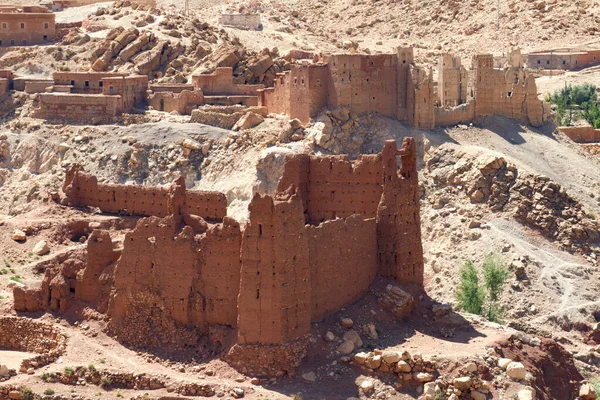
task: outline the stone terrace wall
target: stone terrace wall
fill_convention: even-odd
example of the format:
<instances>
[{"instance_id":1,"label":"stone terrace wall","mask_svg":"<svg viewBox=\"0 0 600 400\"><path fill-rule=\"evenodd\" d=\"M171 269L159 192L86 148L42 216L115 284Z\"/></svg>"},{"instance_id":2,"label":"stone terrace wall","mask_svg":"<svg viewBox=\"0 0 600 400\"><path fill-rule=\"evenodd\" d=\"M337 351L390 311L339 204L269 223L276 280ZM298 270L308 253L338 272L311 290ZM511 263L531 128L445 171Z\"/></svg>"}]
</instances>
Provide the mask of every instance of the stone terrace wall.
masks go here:
<instances>
[{"instance_id":1,"label":"stone terrace wall","mask_svg":"<svg viewBox=\"0 0 600 400\"><path fill-rule=\"evenodd\" d=\"M63 189L67 195L67 200L74 205L81 206L97 207L103 212L118 214L123 213L131 215L150 216L156 216L163 217L168 215L168 201L169 193L167 187L149 187L138 185L99 184L95 176L80 171L77 167L73 167L68 173ZM226 214L227 200L224 194L217 192L194 191L188 190L186 194L186 209L187 213L200 216L207 219L223 219Z\"/></svg>"},{"instance_id":2,"label":"stone terrace wall","mask_svg":"<svg viewBox=\"0 0 600 400\"><path fill-rule=\"evenodd\" d=\"M559 130L569 137L572 140L578 143L595 143L600 142L600 129L596 129L591 126L585 126L583 127L560 127Z\"/></svg>"},{"instance_id":3,"label":"stone terrace wall","mask_svg":"<svg viewBox=\"0 0 600 400\"><path fill-rule=\"evenodd\" d=\"M25 318L5 316L0 319L0 350L13 350L33 353L37 353L37 356L23 360L20 368L21 372L27 372L28 369L40 367L44 366L56 360L64 351L66 347L66 338L60 331L49 324L40 322Z\"/></svg>"}]
</instances>

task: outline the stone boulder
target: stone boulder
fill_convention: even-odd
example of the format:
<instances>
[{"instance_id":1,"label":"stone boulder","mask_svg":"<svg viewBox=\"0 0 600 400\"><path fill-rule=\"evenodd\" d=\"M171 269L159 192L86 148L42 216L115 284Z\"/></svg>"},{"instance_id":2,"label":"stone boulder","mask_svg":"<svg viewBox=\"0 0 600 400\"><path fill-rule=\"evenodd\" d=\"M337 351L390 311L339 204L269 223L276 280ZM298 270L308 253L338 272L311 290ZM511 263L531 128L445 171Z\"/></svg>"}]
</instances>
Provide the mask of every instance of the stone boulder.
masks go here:
<instances>
[{"instance_id":1,"label":"stone boulder","mask_svg":"<svg viewBox=\"0 0 600 400\"><path fill-rule=\"evenodd\" d=\"M264 117L260 115L253 112L248 112L238 120L232 129L235 131L249 129L256 126L264 121Z\"/></svg>"}]
</instances>

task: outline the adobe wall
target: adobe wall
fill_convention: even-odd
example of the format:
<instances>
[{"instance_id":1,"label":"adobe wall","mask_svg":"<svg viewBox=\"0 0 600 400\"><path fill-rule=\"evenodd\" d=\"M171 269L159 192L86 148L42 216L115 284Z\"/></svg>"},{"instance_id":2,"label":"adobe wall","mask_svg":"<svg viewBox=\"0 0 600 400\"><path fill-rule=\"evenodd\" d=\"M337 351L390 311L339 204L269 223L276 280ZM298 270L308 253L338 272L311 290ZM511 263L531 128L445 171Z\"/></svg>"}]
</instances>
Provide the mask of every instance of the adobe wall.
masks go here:
<instances>
[{"instance_id":1,"label":"adobe wall","mask_svg":"<svg viewBox=\"0 0 600 400\"><path fill-rule=\"evenodd\" d=\"M595 143L600 142L600 129L596 129L591 126L585 126L583 127L559 127L559 130L569 137L572 140L578 143Z\"/></svg>"},{"instance_id":2,"label":"adobe wall","mask_svg":"<svg viewBox=\"0 0 600 400\"><path fill-rule=\"evenodd\" d=\"M467 103L455 107L449 108L435 107L435 125L439 127L450 126L469 123L473 121L475 117L475 100L472 100Z\"/></svg>"},{"instance_id":3,"label":"adobe wall","mask_svg":"<svg viewBox=\"0 0 600 400\"><path fill-rule=\"evenodd\" d=\"M106 121L110 121L117 114L121 101L120 96L87 95L81 94L59 93L41 93L39 99L39 107L34 111L37 118L53 119L51 118L67 118L74 121L89 123L93 118L101 118Z\"/></svg>"},{"instance_id":4,"label":"adobe wall","mask_svg":"<svg viewBox=\"0 0 600 400\"><path fill-rule=\"evenodd\" d=\"M438 95L440 99L440 103L442 107L454 107L466 102L467 97L468 73L462 65L459 57L454 57L449 54L442 54L439 59L438 64Z\"/></svg>"},{"instance_id":5,"label":"adobe wall","mask_svg":"<svg viewBox=\"0 0 600 400\"><path fill-rule=\"evenodd\" d=\"M397 119L402 120L407 120L409 107L408 100L408 95L410 74L410 66L414 64L414 59L413 48L411 47L406 48L398 47L397 50L398 63L397 82Z\"/></svg>"},{"instance_id":6,"label":"adobe wall","mask_svg":"<svg viewBox=\"0 0 600 400\"><path fill-rule=\"evenodd\" d=\"M143 107L146 102L146 94L148 87L148 77L145 75L130 75L132 76L120 77L106 77L102 78L102 93L108 96L113 95L117 95L121 97L121 102L117 112L120 113L124 112L129 113L136 107Z\"/></svg>"},{"instance_id":7,"label":"adobe wall","mask_svg":"<svg viewBox=\"0 0 600 400\"><path fill-rule=\"evenodd\" d=\"M434 92L434 85L432 77L432 70L428 74L423 70L411 64L409 71L407 102L409 106L407 119L410 126L422 129L432 129L435 127L434 102L435 97Z\"/></svg>"},{"instance_id":8,"label":"adobe wall","mask_svg":"<svg viewBox=\"0 0 600 400\"><path fill-rule=\"evenodd\" d=\"M286 199L274 200L270 197L256 194L249 205L250 219L244 231L241 252L241 282L238 303L238 344L281 344L297 339L310 332L311 314L311 297L310 270L307 233L305 227L302 201L297 194L290 194Z\"/></svg>"},{"instance_id":9,"label":"adobe wall","mask_svg":"<svg viewBox=\"0 0 600 400\"><path fill-rule=\"evenodd\" d=\"M175 111L181 114L188 114L189 108L196 108L199 106L204 104L204 96L201 90L184 90L179 93L164 91L152 92L148 92L147 97L147 104L155 110L169 112Z\"/></svg>"},{"instance_id":10,"label":"adobe wall","mask_svg":"<svg viewBox=\"0 0 600 400\"><path fill-rule=\"evenodd\" d=\"M251 85L239 85L233 83L233 69L229 67L219 67L211 74L198 74L192 76L192 83L195 89L202 90L205 96L218 95L236 95L257 96L257 90L264 89L265 86L261 84Z\"/></svg>"},{"instance_id":11,"label":"adobe wall","mask_svg":"<svg viewBox=\"0 0 600 400\"><path fill-rule=\"evenodd\" d=\"M226 14L222 13L219 18L219 24L223 25L248 28L256 30L262 29L261 19L260 14Z\"/></svg>"},{"instance_id":12,"label":"adobe wall","mask_svg":"<svg viewBox=\"0 0 600 400\"><path fill-rule=\"evenodd\" d=\"M411 283L422 284L424 268L421 238L419 193L418 184L418 175L416 165L416 141L412 138L405 138L401 149L397 150L395 140L386 140L382 153L383 175L383 192L378 208L376 220L377 224L378 255L379 275L393 277L398 283ZM401 161L401 167L398 172L396 158L399 154Z\"/></svg>"},{"instance_id":13,"label":"adobe wall","mask_svg":"<svg viewBox=\"0 0 600 400\"><path fill-rule=\"evenodd\" d=\"M72 93L82 93L97 94L102 93L103 89L100 82L105 78L118 77L125 77L129 74L123 73L108 73L86 72L54 72L53 77L55 85L68 86L68 85L73 86Z\"/></svg>"},{"instance_id":14,"label":"adobe wall","mask_svg":"<svg viewBox=\"0 0 600 400\"><path fill-rule=\"evenodd\" d=\"M46 92L49 87L53 86L53 82L48 80L44 81L45 80L37 80L35 81L27 81L26 80L24 89L25 93L31 94L36 93L42 93Z\"/></svg>"},{"instance_id":15,"label":"adobe wall","mask_svg":"<svg viewBox=\"0 0 600 400\"><path fill-rule=\"evenodd\" d=\"M74 166L68 171L63 189L67 196L67 201L76 206L98 207L102 212L120 214L163 217L169 215L168 208L168 187L150 187L139 185L99 184L95 176L80 171L78 166ZM223 219L226 214L227 201L224 194L217 192L208 192L187 190L185 200L187 213L197 215L207 219Z\"/></svg>"},{"instance_id":16,"label":"adobe wall","mask_svg":"<svg viewBox=\"0 0 600 400\"><path fill-rule=\"evenodd\" d=\"M328 93L328 103L333 109L343 105L349 106L352 112L359 113L377 112L385 116L396 118L397 114L397 59L394 54L366 55L337 54L330 57L328 63L330 75Z\"/></svg>"},{"instance_id":17,"label":"adobe wall","mask_svg":"<svg viewBox=\"0 0 600 400\"><path fill-rule=\"evenodd\" d=\"M0 11L0 47L17 46L37 45L51 42L55 40L55 14L48 12L41 12L37 9L32 9L33 12L12 12L6 9Z\"/></svg>"},{"instance_id":18,"label":"adobe wall","mask_svg":"<svg viewBox=\"0 0 600 400\"><path fill-rule=\"evenodd\" d=\"M373 281L378 272L377 255L377 230L374 218L366 219L359 215L353 215L343 219L326 221L317 226L307 226L310 265L311 269L311 321L318 321L359 298L365 293Z\"/></svg>"}]
</instances>

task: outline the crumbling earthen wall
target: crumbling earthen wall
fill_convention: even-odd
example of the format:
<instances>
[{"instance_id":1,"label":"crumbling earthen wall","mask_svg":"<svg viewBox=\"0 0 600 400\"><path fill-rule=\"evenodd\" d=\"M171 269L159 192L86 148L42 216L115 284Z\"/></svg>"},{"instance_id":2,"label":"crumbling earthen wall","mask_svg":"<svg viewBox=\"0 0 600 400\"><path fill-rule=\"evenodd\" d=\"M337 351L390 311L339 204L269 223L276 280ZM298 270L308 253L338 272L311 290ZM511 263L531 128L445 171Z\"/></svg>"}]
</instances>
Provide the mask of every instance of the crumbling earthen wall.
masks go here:
<instances>
[{"instance_id":1,"label":"crumbling earthen wall","mask_svg":"<svg viewBox=\"0 0 600 400\"><path fill-rule=\"evenodd\" d=\"M459 57L455 57L449 54L442 54L439 59L438 66L438 95L440 99L440 103L442 107L455 107L466 102L467 100L468 72L462 65ZM436 126L438 124L436 119Z\"/></svg>"},{"instance_id":2,"label":"crumbling earthen wall","mask_svg":"<svg viewBox=\"0 0 600 400\"><path fill-rule=\"evenodd\" d=\"M21 9L4 8L0 9L0 46L4 47L13 46L18 46L37 45L47 43L55 40L55 17L54 13L48 12L48 9L43 7L25 7Z\"/></svg>"},{"instance_id":3,"label":"crumbling earthen wall","mask_svg":"<svg viewBox=\"0 0 600 400\"><path fill-rule=\"evenodd\" d=\"M467 103L454 107L447 108L441 107L435 107L435 125L441 127L448 126L452 126L460 124L466 124L472 122L475 117L475 100L472 100Z\"/></svg>"},{"instance_id":4,"label":"crumbling earthen wall","mask_svg":"<svg viewBox=\"0 0 600 400\"><path fill-rule=\"evenodd\" d=\"M591 126L586 126L582 127L560 127L559 129L572 140L578 143L596 143L600 142L600 129L596 129Z\"/></svg>"},{"instance_id":5,"label":"crumbling earthen wall","mask_svg":"<svg viewBox=\"0 0 600 400\"><path fill-rule=\"evenodd\" d=\"M330 57L328 63L330 75L328 91L328 103L330 107L349 106L352 112L359 113L377 112L388 117L396 118L397 114L398 95L397 84L397 57L393 54L369 55L336 54Z\"/></svg>"},{"instance_id":6,"label":"crumbling earthen wall","mask_svg":"<svg viewBox=\"0 0 600 400\"><path fill-rule=\"evenodd\" d=\"M190 114L192 109L204 104L204 96L201 90L184 90L178 93L165 91L149 92L147 95L147 104L155 110L169 112L175 111L181 114Z\"/></svg>"},{"instance_id":7,"label":"crumbling earthen wall","mask_svg":"<svg viewBox=\"0 0 600 400\"><path fill-rule=\"evenodd\" d=\"M168 199L169 195L168 188L152 187L137 185L99 184L95 176L82 172L75 166L68 173L63 189L67 195L68 201L74 205L81 206L98 207L102 212L146 216L154 216L163 217L169 215L168 208ZM193 191L186 191L186 202L187 212L208 219L223 219L226 214L227 201L224 194L217 192Z\"/></svg>"},{"instance_id":8,"label":"crumbling earthen wall","mask_svg":"<svg viewBox=\"0 0 600 400\"><path fill-rule=\"evenodd\" d=\"M409 125L421 129L431 129L435 127L434 100L434 86L431 69L428 74L423 70L411 64L409 71L407 102L409 106L407 118Z\"/></svg>"},{"instance_id":9,"label":"crumbling earthen wall","mask_svg":"<svg viewBox=\"0 0 600 400\"><path fill-rule=\"evenodd\" d=\"M230 67L218 67L213 74L198 74L192 76L192 83L195 89L202 90L205 96L226 95L239 95L256 96L259 89L264 89L264 85L260 84L252 85L244 85L234 84L233 79L233 69Z\"/></svg>"},{"instance_id":10,"label":"crumbling earthen wall","mask_svg":"<svg viewBox=\"0 0 600 400\"><path fill-rule=\"evenodd\" d=\"M275 200L267 196L255 195L249 207L250 220L244 231L241 252L241 282L238 303L238 344L282 344L299 338L310 332L311 314L311 295L310 270L307 233L305 227L302 199L296 194L287 193L288 197L281 200Z\"/></svg>"},{"instance_id":11,"label":"crumbling earthen wall","mask_svg":"<svg viewBox=\"0 0 600 400\"><path fill-rule=\"evenodd\" d=\"M534 76L526 73L523 69L518 68L494 69L493 64L493 55L479 55L473 57L473 86L475 101L475 117L498 115L523 121L534 126L540 126L543 122L543 103L538 97Z\"/></svg>"},{"instance_id":12,"label":"crumbling earthen wall","mask_svg":"<svg viewBox=\"0 0 600 400\"><path fill-rule=\"evenodd\" d=\"M221 222L206 220L216 212L208 213L214 198L186 190L184 178L180 178L167 188L98 184L95 177L85 174L76 165L68 171L63 190L71 203L99 207L102 211L152 216L139 219L135 228L126 234L120 249L106 231L94 230L88 240L87 253L70 255L48 270L39 289L14 288L15 308L32 312L47 308L64 311L78 301L110 316L109 331L131 346L197 346L202 335L209 335L225 326L237 328L237 343L228 356L240 355L254 371L288 370L306 353L302 341L314 323L360 297L378 274L391 277L402 283L422 283L423 272L415 141L408 137L399 151L395 141L386 141L382 154L362 156L353 166L345 156L325 156L294 155L288 158L275 198L256 194L249 205L250 221L242 228L238 222L225 216L225 197L218 197ZM261 360L251 361L246 356L259 353ZM397 156L403 164L398 172Z\"/></svg>"},{"instance_id":13,"label":"crumbling earthen wall","mask_svg":"<svg viewBox=\"0 0 600 400\"><path fill-rule=\"evenodd\" d=\"M418 175L416 167L416 141L412 138L405 138L401 149L397 150L395 141L391 140L386 141L382 152L383 164L383 192L377 213L377 234L379 275L393 277L398 283L413 283L422 284L424 268L421 238ZM398 154L401 158L401 167L398 172L396 158Z\"/></svg>"},{"instance_id":14,"label":"crumbling earthen wall","mask_svg":"<svg viewBox=\"0 0 600 400\"><path fill-rule=\"evenodd\" d=\"M307 226L311 272L311 321L318 321L328 315L337 311L346 305L356 300L366 292L378 272L377 255L377 232L374 218L365 219L360 215L354 215L344 218L326 221L317 226Z\"/></svg>"}]
</instances>

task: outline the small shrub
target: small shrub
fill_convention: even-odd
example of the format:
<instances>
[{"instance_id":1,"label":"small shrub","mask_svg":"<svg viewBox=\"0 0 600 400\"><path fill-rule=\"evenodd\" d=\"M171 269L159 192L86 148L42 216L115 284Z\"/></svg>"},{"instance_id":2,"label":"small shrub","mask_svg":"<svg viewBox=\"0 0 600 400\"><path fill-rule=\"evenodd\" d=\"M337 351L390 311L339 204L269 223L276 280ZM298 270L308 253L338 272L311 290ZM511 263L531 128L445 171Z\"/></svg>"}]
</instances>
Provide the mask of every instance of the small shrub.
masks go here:
<instances>
[{"instance_id":1,"label":"small shrub","mask_svg":"<svg viewBox=\"0 0 600 400\"><path fill-rule=\"evenodd\" d=\"M10 280L20 283L21 283L21 281L22 277L19 275L15 275L11 277Z\"/></svg>"},{"instance_id":2,"label":"small shrub","mask_svg":"<svg viewBox=\"0 0 600 400\"><path fill-rule=\"evenodd\" d=\"M65 374L71 376L69 375L74 375L75 372L73 368L69 367L65 367L64 370L64 372Z\"/></svg>"},{"instance_id":3,"label":"small shrub","mask_svg":"<svg viewBox=\"0 0 600 400\"><path fill-rule=\"evenodd\" d=\"M104 376L100 379L99 386L104 389L110 387L111 383L112 383L110 378L106 376Z\"/></svg>"},{"instance_id":4,"label":"small shrub","mask_svg":"<svg viewBox=\"0 0 600 400\"><path fill-rule=\"evenodd\" d=\"M88 370L93 374L94 374L98 371L97 370L94 364L90 364L88 367Z\"/></svg>"},{"instance_id":5,"label":"small shrub","mask_svg":"<svg viewBox=\"0 0 600 400\"><path fill-rule=\"evenodd\" d=\"M121 398L123 398L124 397L122 393L118 392L117 391L116 397Z\"/></svg>"},{"instance_id":6,"label":"small shrub","mask_svg":"<svg viewBox=\"0 0 600 400\"><path fill-rule=\"evenodd\" d=\"M8 270L4 268L0 270L0 275L6 275L8 274Z\"/></svg>"},{"instance_id":7,"label":"small shrub","mask_svg":"<svg viewBox=\"0 0 600 400\"><path fill-rule=\"evenodd\" d=\"M23 388L21 392L22 396L22 400L32 400L34 399L34 395L33 391L29 388Z\"/></svg>"},{"instance_id":8,"label":"small shrub","mask_svg":"<svg viewBox=\"0 0 600 400\"><path fill-rule=\"evenodd\" d=\"M41 375L41 379L44 381L46 381L47 380L49 376L48 373L44 373Z\"/></svg>"},{"instance_id":9,"label":"small shrub","mask_svg":"<svg viewBox=\"0 0 600 400\"><path fill-rule=\"evenodd\" d=\"M101 359L98 361L102 364L105 364L105 359Z\"/></svg>"},{"instance_id":10,"label":"small shrub","mask_svg":"<svg viewBox=\"0 0 600 400\"><path fill-rule=\"evenodd\" d=\"M55 394L55 391L49 388L44 391L44 395L51 396Z\"/></svg>"}]
</instances>

